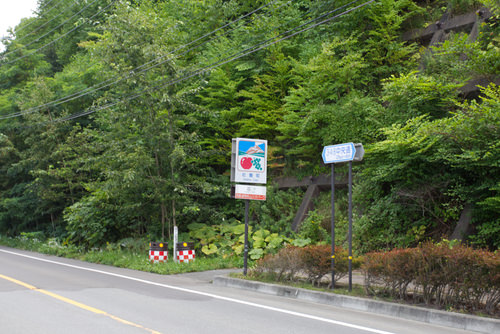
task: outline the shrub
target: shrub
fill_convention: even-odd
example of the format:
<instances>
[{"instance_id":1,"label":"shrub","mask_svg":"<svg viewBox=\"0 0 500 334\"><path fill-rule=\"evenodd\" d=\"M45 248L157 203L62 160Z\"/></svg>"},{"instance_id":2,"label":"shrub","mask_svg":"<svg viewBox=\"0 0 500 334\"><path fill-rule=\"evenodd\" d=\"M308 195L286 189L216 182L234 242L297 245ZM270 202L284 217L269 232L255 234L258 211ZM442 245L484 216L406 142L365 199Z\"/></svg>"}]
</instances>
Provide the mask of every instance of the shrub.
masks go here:
<instances>
[{"instance_id":1,"label":"shrub","mask_svg":"<svg viewBox=\"0 0 500 334\"><path fill-rule=\"evenodd\" d=\"M320 279L332 271L331 264L331 246L323 245L311 245L300 249L301 264L303 272L307 274L308 280L314 285L316 282L319 286ZM348 251L340 247L335 247L335 283L348 274ZM352 268L357 270L361 265L361 260L358 258L354 258L352 262Z\"/></svg>"},{"instance_id":2,"label":"shrub","mask_svg":"<svg viewBox=\"0 0 500 334\"><path fill-rule=\"evenodd\" d=\"M130 222L125 212L120 210L120 206L109 202L103 192L99 192L85 197L71 206L65 209L64 214L64 218L67 223L67 228L69 240L88 249L102 246L110 242L114 242L131 234Z\"/></svg>"},{"instance_id":3,"label":"shrub","mask_svg":"<svg viewBox=\"0 0 500 334\"><path fill-rule=\"evenodd\" d=\"M287 246L274 255L269 254L257 262L255 268L252 269L250 274L255 277L264 278L276 281L293 281L306 280L314 285L318 285L323 277L331 272L331 247L326 245L311 245L304 247ZM335 247L335 276L334 278L336 282L348 274L348 252L340 247ZM352 262L353 269L359 268L361 263L360 258L354 258Z\"/></svg>"},{"instance_id":4,"label":"shrub","mask_svg":"<svg viewBox=\"0 0 500 334\"><path fill-rule=\"evenodd\" d=\"M268 254L257 262L255 267L250 272L250 276L258 278L270 279L270 280L283 282L284 281L295 281L297 274L301 268L301 261L299 253L300 247L290 246L283 248L275 254Z\"/></svg>"},{"instance_id":5,"label":"shrub","mask_svg":"<svg viewBox=\"0 0 500 334\"><path fill-rule=\"evenodd\" d=\"M429 242L422 244L418 247L409 249L397 249L384 253L371 253L366 255L363 267L367 293L376 295L385 294L402 299L408 299L412 297L417 301L421 300L427 305L432 304L442 308L449 307L473 311L483 310L490 314L495 312L500 302L500 257L498 253L494 253L483 250L476 250L464 245L451 246L447 241L436 244Z\"/></svg>"},{"instance_id":6,"label":"shrub","mask_svg":"<svg viewBox=\"0 0 500 334\"><path fill-rule=\"evenodd\" d=\"M411 250L403 249L396 249L391 252L385 253L370 253L366 255L363 267L365 274L365 283L366 289L369 294L384 294L405 299L408 297L408 287L415 277L415 258L414 254Z\"/></svg>"},{"instance_id":7,"label":"shrub","mask_svg":"<svg viewBox=\"0 0 500 334\"><path fill-rule=\"evenodd\" d=\"M322 278L324 276L331 271L331 247L324 245L311 245L300 249L300 255L301 265L306 275L308 280L314 285L319 282Z\"/></svg>"},{"instance_id":8,"label":"shrub","mask_svg":"<svg viewBox=\"0 0 500 334\"><path fill-rule=\"evenodd\" d=\"M415 265L416 265L415 272L415 285L421 287L423 299L426 304L431 304L433 299L435 299L437 305L440 305L443 299L447 284L449 282L456 276L447 265L447 257L449 248L438 245L428 242L413 250L416 258Z\"/></svg>"}]
</instances>

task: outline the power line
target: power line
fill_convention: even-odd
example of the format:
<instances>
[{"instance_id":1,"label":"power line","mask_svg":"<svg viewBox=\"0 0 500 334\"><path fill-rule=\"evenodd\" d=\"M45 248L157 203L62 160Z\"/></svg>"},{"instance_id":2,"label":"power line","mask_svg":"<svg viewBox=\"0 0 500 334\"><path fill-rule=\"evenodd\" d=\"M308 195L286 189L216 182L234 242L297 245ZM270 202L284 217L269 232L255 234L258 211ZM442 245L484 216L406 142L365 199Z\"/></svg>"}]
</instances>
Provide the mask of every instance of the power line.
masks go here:
<instances>
[{"instance_id":1,"label":"power line","mask_svg":"<svg viewBox=\"0 0 500 334\"><path fill-rule=\"evenodd\" d=\"M24 30L26 28L35 22L37 20L32 20L32 21L16 30L16 32ZM49 4L54 0L50 0L43 6L38 9L39 11L46 7ZM49 9L48 8L47 13L49 12L61 2L63 0L60 0L58 3Z\"/></svg>"},{"instance_id":2,"label":"power line","mask_svg":"<svg viewBox=\"0 0 500 334\"><path fill-rule=\"evenodd\" d=\"M124 99L126 101L136 98L151 90L156 89L183 81L195 76L202 74L217 67L221 66L231 61L233 61L283 40L291 37L297 34L329 21L330 20L348 13L352 10L347 11L323 21L318 24L302 30L295 34L280 39L276 42L269 43L260 48L256 49L255 48L281 36L285 35L295 30L325 17L346 7L360 0L355 0L345 5L323 14L320 16L303 24L293 28L279 35L263 41L255 45L209 65L199 70L193 72L184 77L168 81L167 83L144 89L134 96ZM73 115L79 115L76 117L80 117L114 106L122 101L118 101L99 108L95 110L85 111ZM240 57L236 55L243 53ZM69 117L73 118L71 114ZM352 9L356 9L357 7Z\"/></svg>"},{"instance_id":3,"label":"power line","mask_svg":"<svg viewBox=\"0 0 500 334\"><path fill-rule=\"evenodd\" d=\"M45 107L56 106L71 101L107 87L111 86L119 82L141 73L148 71L152 68L160 65L172 59L168 59L159 63L137 72L136 71L152 63L162 59L195 43L231 25L240 21L245 18L250 16L268 6L269 6L279 0L274 0L270 2L214 30L192 41L177 48L165 55L156 58L129 71L127 75L118 79L119 80L114 81L118 76L105 80L105 81L77 92L47 103L19 112L7 115L0 116L0 120L5 119L12 118L35 112ZM212 38L189 49L176 57L177 58L213 40ZM239 28L244 25L242 25L225 32L224 35ZM285 5L291 2L290 0Z\"/></svg>"},{"instance_id":4,"label":"power line","mask_svg":"<svg viewBox=\"0 0 500 334\"><path fill-rule=\"evenodd\" d=\"M232 61L236 60L255 52L259 51L272 45L320 25L347 14L357 9L365 6L375 1L376 0L372 0L364 3L358 6L352 8L344 12L328 18L320 22L305 28L292 34L289 33L314 22L351 5L360 0L355 0L345 5L323 14L316 18L289 30L279 35L261 42L255 45L209 65L180 78L174 79L162 84L157 85L153 87L146 88L134 95L129 97L106 105L98 108L85 111L64 117L56 120L57 121L64 121L88 115L114 106L122 102L134 99L152 90L171 85L205 73ZM10 118L22 115L18 113L17 115L13 115L0 117L0 119ZM278 38L279 39L272 42L269 41ZM194 41L189 44L195 43ZM285 36L280 38L280 36Z\"/></svg>"},{"instance_id":5,"label":"power line","mask_svg":"<svg viewBox=\"0 0 500 334\"><path fill-rule=\"evenodd\" d=\"M36 32L48 24L53 21L61 15L63 14L70 9L76 4L77 4L77 1L75 0L71 6L66 7L66 9L60 12L55 16L49 20L39 26L33 30L23 36L18 38L16 36L15 42L17 42L21 41L26 38L30 35ZM20 49L21 48L16 48L18 49L13 50L10 52L4 54L4 56L8 54L16 51ZM21 47L26 47L29 45L25 45Z\"/></svg>"},{"instance_id":6,"label":"power line","mask_svg":"<svg viewBox=\"0 0 500 334\"><path fill-rule=\"evenodd\" d=\"M147 88L136 94L109 104L93 109L56 119L53 121L61 122L70 120L85 116L102 110L110 108L120 103L132 100L152 90L155 90L178 83L199 75L203 74L230 62L237 60L248 55L295 36L301 33L338 18L370 4L376 0L371 0L357 6L319 22L306 27L300 30L263 45L260 45L263 43L256 44L261 46L257 48L253 47L243 51L243 54L236 56L237 54L207 66L191 73L183 77L171 80L165 83L152 87ZM288 31L289 32L296 30L297 27ZM304 24L299 27L302 27L306 24ZM312 21L318 20L317 18Z\"/></svg>"},{"instance_id":7,"label":"power line","mask_svg":"<svg viewBox=\"0 0 500 334\"><path fill-rule=\"evenodd\" d=\"M40 40L44 37L51 33L65 24L72 19L77 16L89 7L99 0L95 0L92 2L84 7L79 11L75 14L70 17L57 26L41 36L25 45L22 46L22 48L27 48L27 47ZM5 64L0 64L0 66L7 64L9 64L21 59L27 56L26 54L25 56L17 58L12 61L4 63ZM4 57L9 54L19 51L21 48L19 48L12 51L3 54L3 58ZM64 36L71 32L75 30L75 28L73 28L67 33L62 36ZM43 47L37 50L36 52L48 45L53 43L52 42L47 44ZM78 27L81 26L80 24Z\"/></svg>"},{"instance_id":8,"label":"power line","mask_svg":"<svg viewBox=\"0 0 500 334\"><path fill-rule=\"evenodd\" d=\"M48 0L50 1L47 1L44 5L39 8L39 10L41 10L48 6L51 2L52 3L53 0ZM60 2L63 0L58 1Z\"/></svg>"}]
</instances>

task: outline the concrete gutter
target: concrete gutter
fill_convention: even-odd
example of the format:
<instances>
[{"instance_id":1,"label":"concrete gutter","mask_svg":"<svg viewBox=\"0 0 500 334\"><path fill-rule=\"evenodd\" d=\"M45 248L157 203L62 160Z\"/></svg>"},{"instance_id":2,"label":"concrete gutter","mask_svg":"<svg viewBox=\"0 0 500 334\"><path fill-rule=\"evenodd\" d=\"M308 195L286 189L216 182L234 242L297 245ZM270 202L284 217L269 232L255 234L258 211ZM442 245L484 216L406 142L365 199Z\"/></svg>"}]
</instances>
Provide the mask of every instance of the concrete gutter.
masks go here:
<instances>
[{"instance_id":1,"label":"concrete gutter","mask_svg":"<svg viewBox=\"0 0 500 334\"><path fill-rule=\"evenodd\" d=\"M500 320L430 309L362 298L341 295L298 288L284 286L221 276L216 276L213 280L214 285L219 286L244 289L261 293L286 297L361 311L375 313L438 325L478 332L487 334L500 333Z\"/></svg>"}]
</instances>

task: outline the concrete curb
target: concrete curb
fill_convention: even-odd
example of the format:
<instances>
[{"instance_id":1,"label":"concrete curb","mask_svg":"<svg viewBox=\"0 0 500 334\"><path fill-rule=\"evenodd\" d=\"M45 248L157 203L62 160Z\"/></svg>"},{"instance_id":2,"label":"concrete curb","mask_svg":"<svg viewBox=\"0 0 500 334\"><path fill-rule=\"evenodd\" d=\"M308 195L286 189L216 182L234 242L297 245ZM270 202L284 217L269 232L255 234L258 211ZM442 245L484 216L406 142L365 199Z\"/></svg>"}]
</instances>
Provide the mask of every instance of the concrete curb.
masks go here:
<instances>
[{"instance_id":1,"label":"concrete curb","mask_svg":"<svg viewBox=\"0 0 500 334\"><path fill-rule=\"evenodd\" d=\"M303 300L356 310L386 315L443 326L479 332L488 334L495 333L500 333L500 320L437 310L423 308L362 298L340 295L304 289L271 284L221 276L216 276L213 280L214 285L219 286L243 289L268 294Z\"/></svg>"}]
</instances>

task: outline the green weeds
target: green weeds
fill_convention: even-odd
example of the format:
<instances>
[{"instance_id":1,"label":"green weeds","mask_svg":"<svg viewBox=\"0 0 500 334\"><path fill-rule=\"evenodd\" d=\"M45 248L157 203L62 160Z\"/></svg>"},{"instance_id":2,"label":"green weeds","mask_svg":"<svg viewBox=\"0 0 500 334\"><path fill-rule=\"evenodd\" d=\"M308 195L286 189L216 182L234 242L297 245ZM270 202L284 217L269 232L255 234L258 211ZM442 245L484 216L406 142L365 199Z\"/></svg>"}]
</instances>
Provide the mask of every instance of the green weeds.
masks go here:
<instances>
[{"instance_id":1,"label":"green weeds","mask_svg":"<svg viewBox=\"0 0 500 334\"><path fill-rule=\"evenodd\" d=\"M88 262L108 265L118 267L161 274L174 274L221 269L238 268L243 266L243 258L235 256L221 257L206 257L202 254L198 254L195 261L188 263L177 263L173 262L171 252L169 252L169 259L167 263L150 264L147 248L142 246L137 249L124 249L120 244L108 244L102 249L93 249L86 251L84 248L69 244L63 244L52 238L44 240L33 235L24 233L19 237L15 238L11 238L0 236L0 245L52 255L61 257L72 258Z\"/></svg>"}]
</instances>

